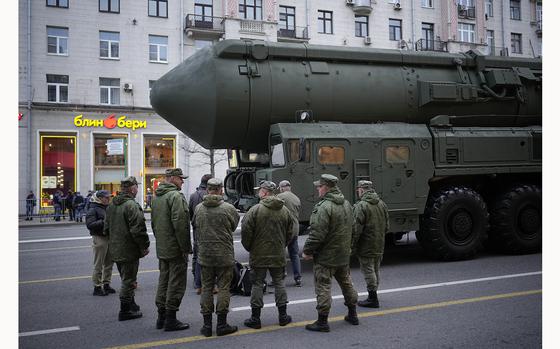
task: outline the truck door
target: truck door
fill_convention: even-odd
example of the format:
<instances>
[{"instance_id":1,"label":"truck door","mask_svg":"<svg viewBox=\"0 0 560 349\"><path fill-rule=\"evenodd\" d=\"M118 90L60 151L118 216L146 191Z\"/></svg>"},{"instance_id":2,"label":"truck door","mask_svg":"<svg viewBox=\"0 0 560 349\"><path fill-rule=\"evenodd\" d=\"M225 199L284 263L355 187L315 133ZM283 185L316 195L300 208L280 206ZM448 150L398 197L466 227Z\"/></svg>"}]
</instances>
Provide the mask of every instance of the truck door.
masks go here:
<instances>
[{"instance_id":1,"label":"truck door","mask_svg":"<svg viewBox=\"0 0 560 349\"><path fill-rule=\"evenodd\" d=\"M405 208L414 207L416 194L415 189L414 147L413 140L387 140L382 142L382 177L382 196L384 201L394 208Z\"/></svg>"},{"instance_id":2,"label":"truck door","mask_svg":"<svg viewBox=\"0 0 560 349\"><path fill-rule=\"evenodd\" d=\"M345 140L316 140L313 145L313 150L314 172L313 176L314 180L319 179L320 175L326 173L334 175L338 177L339 181L338 185L346 199L352 202L353 197L353 176L351 172L352 166L349 142ZM314 198L318 201L317 191L315 189Z\"/></svg>"}]
</instances>

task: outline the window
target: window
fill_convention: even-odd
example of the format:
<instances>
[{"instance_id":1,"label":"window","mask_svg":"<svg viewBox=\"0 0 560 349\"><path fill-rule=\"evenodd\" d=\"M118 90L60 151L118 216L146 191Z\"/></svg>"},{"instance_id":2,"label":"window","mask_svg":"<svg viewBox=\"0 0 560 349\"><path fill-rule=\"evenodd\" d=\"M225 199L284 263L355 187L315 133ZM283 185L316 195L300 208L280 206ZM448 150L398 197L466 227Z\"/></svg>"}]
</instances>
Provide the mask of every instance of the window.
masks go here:
<instances>
[{"instance_id":1,"label":"window","mask_svg":"<svg viewBox=\"0 0 560 349\"><path fill-rule=\"evenodd\" d=\"M108 58L119 59L119 48L120 34L117 32L99 31L100 49L100 58Z\"/></svg>"},{"instance_id":2,"label":"window","mask_svg":"<svg viewBox=\"0 0 560 349\"><path fill-rule=\"evenodd\" d=\"M99 78L100 92L100 104L113 105L120 105L120 79L114 78Z\"/></svg>"},{"instance_id":3,"label":"window","mask_svg":"<svg viewBox=\"0 0 560 349\"><path fill-rule=\"evenodd\" d=\"M421 6L424 7L429 8L433 8L433 0L422 0L421 2Z\"/></svg>"},{"instance_id":4,"label":"window","mask_svg":"<svg viewBox=\"0 0 560 349\"><path fill-rule=\"evenodd\" d=\"M405 164L409 162L410 156L410 151L409 147L405 146L388 146L385 150L385 157L387 162L391 164Z\"/></svg>"},{"instance_id":5,"label":"window","mask_svg":"<svg viewBox=\"0 0 560 349\"><path fill-rule=\"evenodd\" d=\"M397 41L402 39L402 20L394 19L389 19L389 39L393 41Z\"/></svg>"},{"instance_id":6,"label":"window","mask_svg":"<svg viewBox=\"0 0 560 349\"><path fill-rule=\"evenodd\" d=\"M262 20L262 0L239 0L239 14L241 18L253 20Z\"/></svg>"},{"instance_id":7,"label":"window","mask_svg":"<svg viewBox=\"0 0 560 349\"><path fill-rule=\"evenodd\" d=\"M369 17L365 16L355 16L355 36L358 37L365 37L369 36Z\"/></svg>"},{"instance_id":8,"label":"window","mask_svg":"<svg viewBox=\"0 0 560 349\"><path fill-rule=\"evenodd\" d=\"M429 50L433 50L435 49L434 44L434 24L430 23L424 23L423 21L422 26L422 38L424 42L422 46L423 46L423 49Z\"/></svg>"},{"instance_id":9,"label":"window","mask_svg":"<svg viewBox=\"0 0 560 349\"><path fill-rule=\"evenodd\" d=\"M493 17L493 0L485 0L485 15L488 17Z\"/></svg>"},{"instance_id":10,"label":"window","mask_svg":"<svg viewBox=\"0 0 560 349\"><path fill-rule=\"evenodd\" d=\"M168 37L166 36L149 35L149 62L158 62L167 63L168 59L167 57L167 53Z\"/></svg>"},{"instance_id":11,"label":"window","mask_svg":"<svg viewBox=\"0 0 560 349\"><path fill-rule=\"evenodd\" d=\"M510 0L510 18L514 20L521 20L521 13L520 0Z\"/></svg>"},{"instance_id":12,"label":"window","mask_svg":"<svg viewBox=\"0 0 560 349\"><path fill-rule=\"evenodd\" d=\"M321 146L318 151L318 160L320 164L331 165L340 165L344 163L344 158L345 152L343 147L333 146Z\"/></svg>"},{"instance_id":13,"label":"window","mask_svg":"<svg viewBox=\"0 0 560 349\"><path fill-rule=\"evenodd\" d=\"M68 28L57 27L53 27L47 26L47 44L48 48L47 52L50 54L59 55L68 55Z\"/></svg>"},{"instance_id":14,"label":"window","mask_svg":"<svg viewBox=\"0 0 560 349\"><path fill-rule=\"evenodd\" d=\"M495 42L494 31L492 30L486 30L486 43L488 46L488 48L487 49L489 54L495 55Z\"/></svg>"},{"instance_id":15,"label":"window","mask_svg":"<svg viewBox=\"0 0 560 349\"><path fill-rule=\"evenodd\" d=\"M155 82L155 80L149 80L149 91L151 92L153 86Z\"/></svg>"},{"instance_id":16,"label":"window","mask_svg":"<svg viewBox=\"0 0 560 349\"><path fill-rule=\"evenodd\" d=\"M68 85L69 79L68 75L59 75L47 74L46 77L47 82L48 102L64 103L68 103Z\"/></svg>"},{"instance_id":17,"label":"window","mask_svg":"<svg viewBox=\"0 0 560 349\"><path fill-rule=\"evenodd\" d=\"M475 42L474 31L474 24L462 23L458 23L458 27L459 41L465 42L469 42L473 43Z\"/></svg>"},{"instance_id":18,"label":"window","mask_svg":"<svg viewBox=\"0 0 560 349\"><path fill-rule=\"evenodd\" d=\"M282 32L282 30L291 31L295 31L295 7L283 6L279 6L279 28Z\"/></svg>"},{"instance_id":19,"label":"window","mask_svg":"<svg viewBox=\"0 0 560 349\"><path fill-rule=\"evenodd\" d=\"M53 7L68 8L68 0L47 0L46 2L46 6Z\"/></svg>"},{"instance_id":20,"label":"window","mask_svg":"<svg viewBox=\"0 0 560 349\"><path fill-rule=\"evenodd\" d=\"M52 206L53 204L52 200L55 193L59 191L64 195L69 190L75 190L76 186L76 136L48 135L41 134L40 139L40 161L41 179L40 183L41 203L41 207Z\"/></svg>"},{"instance_id":21,"label":"window","mask_svg":"<svg viewBox=\"0 0 560 349\"><path fill-rule=\"evenodd\" d=\"M165 177L165 170L168 168L172 168L176 167L175 155L176 149L174 136L152 135L145 135L143 140L144 142L144 193L154 193L160 182L164 181Z\"/></svg>"},{"instance_id":22,"label":"window","mask_svg":"<svg viewBox=\"0 0 560 349\"><path fill-rule=\"evenodd\" d=\"M154 17L163 17L167 18L168 16L168 1L166 0L148 0L148 15Z\"/></svg>"},{"instance_id":23,"label":"window","mask_svg":"<svg viewBox=\"0 0 560 349\"><path fill-rule=\"evenodd\" d=\"M522 54L522 34L518 33L511 33L511 52L513 53Z\"/></svg>"},{"instance_id":24,"label":"window","mask_svg":"<svg viewBox=\"0 0 560 349\"><path fill-rule=\"evenodd\" d=\"M195 26L205 28L213 28L212 22L213 11L213 7L212 0L196 0L195 5L195 22L196 20Z\"/></svg>"},{"instance_id":25,"label":"window","mask_svg":"<svg viewBox=\"0 0 560 349\"><path fill-rule=\"evenodd\" d=\"M318 10L318 31L319 33L328 34L333 34L333 12L331 11Z\"/></svg>"},{"instance_id":26,"label":"window","mask_svg":"<svg viewBox=\"0 0 560 349\"><path fill-rule=\"evenodd\" d=\"M279 143L272 146L271 153L271 163L273 167L282 167L285 165L285 161L283 144Z\"/></svg>"},{"instance_id":27,"label":"window","mask_svg":"<svg viewBox=\"0 0 560 349\"><path fill-rule=\"evenodd\" d=\"M99 10L100 12L104 12L119 13L120 11L120 0L99 0Z\"/></svg>"},{"instance_id":28,"label":"window","mask_svg":"<svg viewBox=\"0 0 560 349\"><path fill-rule=\"evenodd\" d=\"M310 161L310 146L309 141L303 139L293 139L288 141L289 159L290 162L295 162L299 161L308 162Z\"/></svg>"},{"instance_id":29,"label":"window","mask_svg":"<svg viewBox=\"0 0 560 349\"><path fill-rule=\"evenodd\" d=\"M457 3L458 5L462 5L466 7L473 7L474 5L473 0L458 0Z\"/></svg>"}]
</instances>

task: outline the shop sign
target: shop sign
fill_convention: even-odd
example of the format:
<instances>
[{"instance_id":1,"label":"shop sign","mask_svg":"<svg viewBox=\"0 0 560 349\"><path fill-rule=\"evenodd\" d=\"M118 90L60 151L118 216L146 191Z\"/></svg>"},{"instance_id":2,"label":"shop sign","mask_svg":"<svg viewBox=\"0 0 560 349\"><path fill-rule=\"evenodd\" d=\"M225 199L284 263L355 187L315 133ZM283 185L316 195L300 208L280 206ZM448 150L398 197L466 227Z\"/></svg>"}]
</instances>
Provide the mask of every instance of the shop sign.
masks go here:
<instances>
[{"instance_id":1,"label":"shop sign","mask_svg":"<svg viewBox=\"0 0 560 349\"><path fill-rule=\"evenodd\" d=\"M106 141L107 151L107 155L123 155L124 153L124 139L110 139Z\"/></svg>"},{"instance_id":2,"label":"shop sign","mask_svg":"<svg viewBox=\"0 0 560 349\"><path fill-rule=\"evenodd\" d=\"M102 120L98 119L91 119L83 118L82 113L74 118L74 125L77 127L104 127L108 129L114 129L115 127L124 128L128 128L134 130L140 128L147 128L147 121L133 120L127 119L127 116L123 115L117 118L114 114L109 115L106 119Z\"/></svg>"},{"instance_id":3,"label":"shop sign","mask_svg":"<svg viewBox=\"0 0 560 349\"><path fill-rule=\"evenodd\" d=\"M42 188L48 189L52 189L56 188L57 177L55 176L42 176L41 180L42 184Z\"/></svg>"}]
</instances>

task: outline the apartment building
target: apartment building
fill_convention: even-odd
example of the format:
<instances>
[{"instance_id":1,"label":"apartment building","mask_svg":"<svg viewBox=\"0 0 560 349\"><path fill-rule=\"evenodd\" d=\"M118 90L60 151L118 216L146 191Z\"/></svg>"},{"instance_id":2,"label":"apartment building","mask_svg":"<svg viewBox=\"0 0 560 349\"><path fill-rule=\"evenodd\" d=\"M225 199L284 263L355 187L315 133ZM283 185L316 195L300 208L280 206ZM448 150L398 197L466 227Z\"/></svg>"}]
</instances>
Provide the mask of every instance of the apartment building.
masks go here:
<instances>
[{"instance_id":1,"label":"apartment building","mask_svg":"<svg viewBox=\"0 0 560 349\"><path fill-rule=\"evenodd\" d=\"M166 167L183 167L190 176L186 192L194 190L201 175L207 171L189 150L192 146L190 139L155 113L150 107L149 92L152 83L198 49L219 40L240 38L356 47L459 52L475 49L487 54L531 57L541 55L542 21L542 1L530 0L224 0L19 0L19 142L20 200L32 189L40 197L42 206L49 206L55 190L86 192L91 189L119 190L119 179L126 175L135 175L142 182L139 198L142 203L157 186ZM224 174L226 163L222 162L217 173Z\"/></svg>"}]
</instances>

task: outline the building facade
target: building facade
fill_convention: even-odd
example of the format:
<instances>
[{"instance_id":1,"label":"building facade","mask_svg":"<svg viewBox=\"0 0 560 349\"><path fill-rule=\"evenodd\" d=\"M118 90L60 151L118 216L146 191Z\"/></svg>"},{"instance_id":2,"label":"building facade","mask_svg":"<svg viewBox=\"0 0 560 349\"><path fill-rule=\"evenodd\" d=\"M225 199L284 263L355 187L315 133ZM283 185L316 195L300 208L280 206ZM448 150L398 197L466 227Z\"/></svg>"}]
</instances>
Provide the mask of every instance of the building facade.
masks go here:
<instances>
[{"instance_id":1,"label":"building facade","mask_svg":"<svg viewBox=\"0 0 560 349\"><path fill-rule=\"evenodd\" d=\"M145 206L167 167L182 167L190 176L186 190L190 194L208 168L200 165L206 161L192 152L193 142L152 110L149 100L150 84L199 49L221 39L250 39L359 47L458 52L476 49L483 53L530 57L542 55L542 1L534 0L187 0L99 0L87 1L65 0L19 0L19 196L22 201L31 189L41 198L41 206L49 207L55 191L119 190L120 178L134 174L142 183L138 198ZM218 163L217 176L224 177L227 162Z\"/></svg>"}]
</instances>

